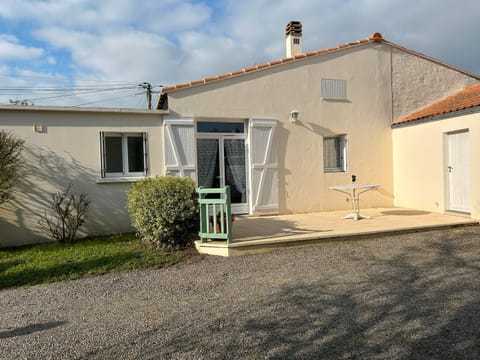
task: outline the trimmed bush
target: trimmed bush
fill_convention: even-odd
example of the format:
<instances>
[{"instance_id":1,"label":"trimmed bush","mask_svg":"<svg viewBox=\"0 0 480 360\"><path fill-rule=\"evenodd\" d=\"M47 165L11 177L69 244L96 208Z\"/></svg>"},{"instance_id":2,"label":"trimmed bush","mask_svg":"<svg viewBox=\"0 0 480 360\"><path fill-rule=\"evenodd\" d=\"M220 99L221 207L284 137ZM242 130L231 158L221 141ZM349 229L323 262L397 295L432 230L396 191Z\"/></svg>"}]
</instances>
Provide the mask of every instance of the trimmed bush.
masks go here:
<instances>
[{"instance_id":1,"label":"trimmed bush","mask_svg":"<svg viewBox=\"0 0 480 360\"><path fill-rule=\"evenodd\" d=\"M193 245L193 240L197 236L199 224L199 206L194 181L186 177L163 176L134 183L128 193L128 208L132 223L141 238L155 245L170 249L179 249L188 247Z\"/></svg>"}]
</instances>

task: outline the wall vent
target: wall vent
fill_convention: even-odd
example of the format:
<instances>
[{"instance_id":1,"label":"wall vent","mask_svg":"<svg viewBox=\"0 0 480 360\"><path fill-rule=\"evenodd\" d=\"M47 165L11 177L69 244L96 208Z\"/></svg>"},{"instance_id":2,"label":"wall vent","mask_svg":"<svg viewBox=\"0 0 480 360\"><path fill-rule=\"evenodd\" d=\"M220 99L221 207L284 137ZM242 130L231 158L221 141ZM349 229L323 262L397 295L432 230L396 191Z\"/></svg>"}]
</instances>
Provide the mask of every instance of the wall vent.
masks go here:
<instances>
[{"instance_id":1,"label":"wall vent","mask_svg":"<svg viewBox=\"0 0 480 360\"><path fill-rule=\"evenodd\" d=\"M321 79L321 95L322 99L327 100L347 100L347 93L346 84L347 86L346 80L336 79Z\"/></svg>"}]
</instances>

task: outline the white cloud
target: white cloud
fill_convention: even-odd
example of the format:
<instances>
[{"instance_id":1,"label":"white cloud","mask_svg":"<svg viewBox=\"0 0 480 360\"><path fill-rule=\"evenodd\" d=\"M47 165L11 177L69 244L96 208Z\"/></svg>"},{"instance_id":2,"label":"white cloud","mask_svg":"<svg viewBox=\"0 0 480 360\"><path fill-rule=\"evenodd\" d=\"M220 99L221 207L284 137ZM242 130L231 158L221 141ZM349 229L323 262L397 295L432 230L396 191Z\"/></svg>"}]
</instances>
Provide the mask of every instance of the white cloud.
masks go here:
<instances>
[{"instance_id":1,"label":"white cloud","mask_svg":"<svg viewBox=\"0 0 480 360\"><path fill-rule=\"evenodd\" d=\"M36 58L40 57L44 54L44 50L40 48L32 47L25 46L18 43L18 39L11 35L0 35L0 61L21 60L27 60Z\"/></svg>"},{"instance_id":2,"label":"white cloud","mask_svg":"<svg viewBox=\"0 0 480 360\"><path fill-rule=\"evenodd\" d=\"M284 33L285 25L291 20L300 20L303 24L303 50L308 51L320 49L366 37L378 30L387 39L472 71L480 72L480 49L476 38L480 30L480 23L476 18L480 8L480 2L468 0L459 5L446 0L419 0L412 6L406 6L403 0L380 1L374 0L225 0L220 2L187 0L146 0L141 2L133 0L1 0L0 5L0 20L27 24L33 36L45 44L44 50L11 36L0 36L0 59L42 59L51 66L71 59L70 68L73 72L73 82L89 81L104 82L139 82L148 81L154 84L169 84L187 81L236 70L285 56ZM55 54L55 50L60 48L67 52L67 57Z\"/></svg>"},{"instance_id":3,"label":"white cloud","mask_svg":"<svg viewBox=\"0 0 480 360\"><path fill-rule=\"evenodd\" d=\"M211 11L207 5L193 1L183 0L144 0L140 2L135 0L52 0L3 0L0 4L0 16L9 19L25 20L42 26L59 27L71 30L85 30L92 32L116 31L127 28L168 32L194 28L205 23L210 19Z\"/></svg>"},{"instance_id":4,"label":"white cloud","mask_svg":"<svg viewBox=\"0 0 480 360\"><path fill-rule=\"evenodd\" d=\"M68 31L61 31L57 28L44 28L35 32L36 36L59 48L69 49L76 74L83 77L90 73L98 79L108 79L112 81L121 81L135 82L152 81L162 78L155 74L167 74L178 65L176 62L178 50L168 41L163 37L153 34L141 32L130 31L97 35L84 32ZM171 81L175 79L170 77Z\"/></svg>"}]
</instances>

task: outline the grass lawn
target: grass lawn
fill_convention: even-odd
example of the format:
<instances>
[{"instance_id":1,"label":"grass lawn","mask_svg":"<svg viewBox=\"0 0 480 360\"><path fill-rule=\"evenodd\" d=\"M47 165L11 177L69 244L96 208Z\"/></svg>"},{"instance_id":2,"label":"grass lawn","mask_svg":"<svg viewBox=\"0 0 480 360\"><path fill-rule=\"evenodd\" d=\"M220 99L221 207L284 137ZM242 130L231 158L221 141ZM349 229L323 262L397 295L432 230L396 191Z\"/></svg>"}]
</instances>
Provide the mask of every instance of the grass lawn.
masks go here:
<instances>
[{"instance_id":1,"label":"grass lawn","mask_svg":"<svg viewBox=\"0 0 480 360\"><path fill-rule=\"evenodd\" d=\"M52 282L89 276L124 270L151 268L159 268L180 262L187 256L185 252L169 252L159 249L153 249L146 246L132 234L99 237L81 240L73 244L62 245L55 243L36 245L14 249L0 249L0 289L18 286Z\"/></svg>"}]
</instances>

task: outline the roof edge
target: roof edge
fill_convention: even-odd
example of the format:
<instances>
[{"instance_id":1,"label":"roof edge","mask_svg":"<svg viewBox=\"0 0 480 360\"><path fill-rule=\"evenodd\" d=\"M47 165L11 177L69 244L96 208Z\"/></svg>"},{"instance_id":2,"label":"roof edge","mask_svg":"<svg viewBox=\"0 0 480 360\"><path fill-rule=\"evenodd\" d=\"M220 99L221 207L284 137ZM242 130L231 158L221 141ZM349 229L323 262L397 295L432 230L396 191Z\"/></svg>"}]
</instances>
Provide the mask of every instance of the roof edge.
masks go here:
<instances>
[{"instance_id":1,"label":"roof edge","mask_svg":"<svg viewBox=\"0 0 480 360\"><path fill-rule=\"evenodd\" d=\"M446 113L424 117L413 120L394 123L391 126L392 129L404 127L413 126L430 122L438 121L440 120L473 114L480 112L480 105L476 105L471 107L452 111Z\"/></svg>"},{"instance_id":2,"label":"roof edge","mask_svg":"<svg viewBox=\"0 0 480 360\"><path fill-rule=\"evenodd\" d=\"M9 105L0 105L0 111L25 111L36 112L34 111L43 112L68 112L91 113L121 113L130 114L153 115L163 115L170 114L168 110L155 109L151 110L142 109L124 108L112 108L80 107L58 106L41 106L35 105L31 106Z\"/></svg>"},{"instance_id":3,"label":"roof edge","mask_svg":"<svg viewBox=\"0 0 480 360\"><path fill-rule=\"evenodd\" d=\"M425 59L426 60L430 61L443 66L464 74L473 78L480 81L480 75L460 68L438 59L424 54L414 50L405 47L395 43L387 40L383 40L383 43L392 47L408 53Z\"/></svg>"},{"instance_id":4,"label":"roof edge","mask_svg":"<svg viewBox=\"0 0 480 360\"><path fill-rule=\"evenodd\" d=\"M185 89L199 86L225 79L229 79L239 77L246 74L279 66L284 64L303 60L312 57L333 53L341 50L350 49L362 45L372 43L382 43L391 47L446 67L480 81L480 75L472 72L467 71L447 63L438 59L434 58L384 39L380 32L375 32L367 38L358 40L333 47L315 51L302 53L294 56L271 61L270 62L258 65L232 72L179 84L163 87L161 92L156 101L156 109L161 109L161 105L165 102L165 96L169 93Z\"/></svg>"},{"instance_id":5,"label":"roof edge","mask_svg":"<svg viewBox=\"0 0 480 360\"><path fill-rule=\"evenodd\" d=\"M192 81L169 86L164 86L156 102L156 108L159 108L162 95L187 88L194 87L221 80L234 78L253 72L279 66L284 64L303 60L312 57L332 53L341 50L353 48L357 46L369 43L380 43L384 41L381 34L379 32L375 32L369 37L333 47L310 52L303 53L293 56L271 61L267 63L251 66L253 67L244 68L240 70Z\"/></svg>"}]
</instances>

